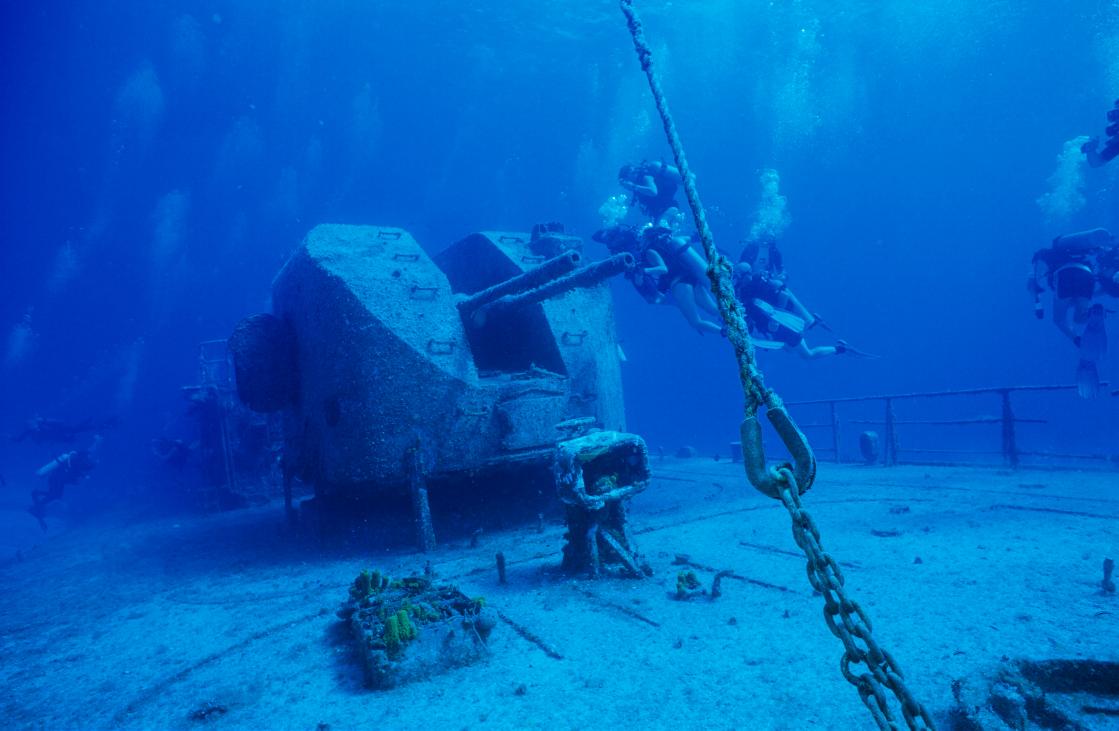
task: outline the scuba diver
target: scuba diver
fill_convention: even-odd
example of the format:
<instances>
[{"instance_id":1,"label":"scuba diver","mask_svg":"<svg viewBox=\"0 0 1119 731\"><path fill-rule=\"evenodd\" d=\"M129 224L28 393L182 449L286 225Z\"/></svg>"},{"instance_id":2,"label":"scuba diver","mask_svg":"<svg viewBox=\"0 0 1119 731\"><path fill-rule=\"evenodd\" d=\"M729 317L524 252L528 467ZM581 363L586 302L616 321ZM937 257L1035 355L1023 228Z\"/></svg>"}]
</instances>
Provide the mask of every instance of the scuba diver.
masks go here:
<instances>
[{"instance_id":1,"label":"scuba diver","mask_svg":"<svg viewBox=\"0 0 1119 731\"><path fill-rule=\"evenodd\" d=\"M811 315L812 320L807 320L785 308L793 301L803 310L807 312L784 284L770 279L764 274L756 274L748 262L739 262L734 269L733 277L735 294L742 305L747 325L754 336L754 347L770 350L791 349L804 359L815 359L835 355L846 354L863 357L876 357L851 347L845 340L837 340L834 346L808 346L803 332L822 321Z\"/></svg>"},{"instance_id":2,"label":"scuba diver","mask_svg":"<svg viewBox=\"0 0 1119 731\"><path fill-rule=\"evenodd\" d=\"M639 267L626 275L640 295L651 304L663 304L670 296L689 324L700 333L723 333L723 328L718 324L701 316L701 310L717 317L721 317L716 303L707 284L706 267L703 260L686 239L661 226L650 226L640 229L628 226L617 225L598 231L592 236L593 240L605 244L612 254L631 253L637 261Z\"/></svg>"},{"instance_id":3,"label":"scuba diver","mask_svg":"<svg viewBox=\"0 0 1119 731\"><path fill-rule=\"evenodd\" d=\"M27 422L23 432L10 438L17 443L29 439L35 443L53 442L58 443L72 443L77 440L78 436L84 433L115 425L116 419L109 419L99 424L95 423L93 419L89 418L77 424L69 424L61 420L37 416Z\"/></svg>"},{"instance_id":4,"label":"scuba diver","mask_svg":"<svg viewBox=\"0 0 1119 731\"><path fill-rule=\"evenodd\" d=\"M1056 237L1051 246L1036 251L1032 260L1033 270L1027 282L1028 290L1033 294L1035 314L1039 320L1045 317L1040 295L1047 289L1052 292L1052 319L1058 330L1068 338L1078 350L1079 360L1077 371L1078 393L1085 398L1091 398L1099 394L1101 387L1097 367L1107 351L1105 323L1106 312L1102 304L1093 302L1097 280L1104 278L1099 259L1110 260L1109 251L1116 247L1113 238L1107 230L1098 228Z\"/></svg>"},{"instance_id":5,"label":"scuba diver","mask_svg":"<svg viewBox=\"0 0 1119 731\"><path fill-rule=\"evenodd\" d=\"M36 474L47 479L47 486L45 490L36 489L31 492L32 504L28 511L37 518L43 531L47 530L45 519L45 509L48 504L62 498L66 486L77 483L86 478L97 465L94 455L102 438L96 435L90 448L70 451L59 456L39 469Z\"/></svg>"},{"instance_id":6,"label":"scuba diver","mask_svg":"<svg viewBox=\"0 0 1119 731\"><path fill-rule=\"evenodd\" d=\"M734 291L743 308L747 324L756 338L754 342L756 347L773 350L790 349L808 360L840 354L846 354L864 357L876 357L851 347L845 340L838 340L834 346L809 346L804 337L805 331L817 326L831 330L818 314L810 312L786 285L787 277L781 253L777 247L775 237L770 234L762 234L746 243L733 272Z\"/></svg>"},{"instance_id":7,"label":"scuba diver","mask_svg":"<svg viewBox=\"0 0 1119 731\"><path fill-rule=\"evenodd\" d=\"M669 210L680 208L674 199L681 181L681 174L677 168L664 162L654 162L644 161L638 165L628 164L623 166L618 173L618 183L633 194L633 199L654 224L661 225Z\"/></svg>"},{"instance_id":8,"label":"scuba diver","mask_svg":"<svg viewBox=\"0 0 1119 731\"><path fill-rule=\"evenodd\" d=\"M1092 137L1081 147L1081 151L1086 155L1089 166L1095 168L1101 167L1114 158L1119 155L1119 100L1116 100L1113 108L1107 112L1108 125L1105 129L1106 140L1101 151L1099 137Z\"/></svg>"},{"instance_id":9,"label":"scuba diver","mask_svg":"<svg viewBox=\"0 0 1119 731\"><path fill-rule=\"evenodd\" d=\"M160 438L152 441L152 451L154 456L164 464L181 472L188 464L197 446L180 439L166 438Z\"/></svg>"},{"instance_id":10,"label":"scuba diver","mask_svg":"<svg viewBox=\"0 0 1119 731\"><path fill-rule=\"evenodd\" d=\"M763 280L768 286L764 288L766 292L771 294L772 304L779 309L792 313L803 321L804 330L819 326L828 331L832 330L818 314L809 311L786 285L787 275L783 265L783 258L775 237L770 233L763 233L745 242L739 258L739 265L749 265L745 267L735 267L741 277L748 273Z\"/></svg>"}]
</instances>

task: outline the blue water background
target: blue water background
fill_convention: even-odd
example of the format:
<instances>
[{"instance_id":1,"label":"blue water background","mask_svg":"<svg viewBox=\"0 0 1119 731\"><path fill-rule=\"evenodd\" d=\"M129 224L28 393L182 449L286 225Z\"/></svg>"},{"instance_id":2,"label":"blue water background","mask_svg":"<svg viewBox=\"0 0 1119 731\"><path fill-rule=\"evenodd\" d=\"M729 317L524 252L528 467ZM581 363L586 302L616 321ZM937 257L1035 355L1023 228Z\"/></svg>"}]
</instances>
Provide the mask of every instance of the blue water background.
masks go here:
<instances>
[{"instance_id":1,"label":"blue water background","mask_svg":"<svg viewBox=\"0 0 1119 731\"><path fill-rule=\"evenodd\" d=\"M179 387L195 381L197 342L226 336L242 316L268 309L269 282L309 228L322 221L404 226L432 253L475 230L527 230L538 221L558 220L588 239L622 162L669 155L620 15L613 2L174 2L50 1L3 5L0 51L4 112L0 117L0 274L0 336L4 337L0 431L17 431L29 416L119 416L122 424L108 435L98 483L107 496L153 478L149 440L188 429ZM1119 225L1116 166L1084 177L1084 206L1056 221L1039 208L1066 140L1102 129L1104 112L1119 93L1119 3L946 2L924 8L904 0L840 2L642 2L667 89L720 246L735 255L759 205L759 171L777 168L791 220L782 242L792 287L849 341L884 358L805 363L784 355L762 357L769 382L790 399L994 385L1072 382L1074 353L1049 323L1036 322L1024 285L1030 254L1056 234L1081 227ZM742 402L729 349L717 337L695 335L673 309L648 307L621 281L614 286L630 429L671 450L684 443L724 455L737 427ZM1036 405L1053 423L1028 433L1035 446L1114 451L1119 425L1115 400L1087 403L1067 394ZM0 448L0 471L24 484L53 449L5 442Z\"/></svg>"}]
</instances>

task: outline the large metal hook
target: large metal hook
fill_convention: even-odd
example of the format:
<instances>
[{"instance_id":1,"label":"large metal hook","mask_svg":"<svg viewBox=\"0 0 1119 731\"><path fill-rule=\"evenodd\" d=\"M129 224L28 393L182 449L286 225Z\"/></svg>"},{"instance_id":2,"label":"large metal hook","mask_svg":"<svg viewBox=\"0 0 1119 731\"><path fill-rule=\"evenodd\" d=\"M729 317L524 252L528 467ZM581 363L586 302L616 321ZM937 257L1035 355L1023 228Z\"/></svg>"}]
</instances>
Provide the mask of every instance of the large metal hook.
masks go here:
<instances>
[{"instance_id":1,"label":"large metal hook","mask_svg":"<svg viewBox=\"0 0 1119 731\"><path fill-rule=\"evenodd\" d=\"M784 407L768 408L765 413L793 460L792 464L785 462L771 468L767 464L763 441L762 429L756 414L746 417L740 427L741 446L746 474L751 484L762 493L779 500L781 488L786 484L786 478L781 475L780 468L787 468L794 474L797 489L801 495L812 486L816 473L816 461L812 450L805 436L788 414Z\"/></svg>"}]
</instances>

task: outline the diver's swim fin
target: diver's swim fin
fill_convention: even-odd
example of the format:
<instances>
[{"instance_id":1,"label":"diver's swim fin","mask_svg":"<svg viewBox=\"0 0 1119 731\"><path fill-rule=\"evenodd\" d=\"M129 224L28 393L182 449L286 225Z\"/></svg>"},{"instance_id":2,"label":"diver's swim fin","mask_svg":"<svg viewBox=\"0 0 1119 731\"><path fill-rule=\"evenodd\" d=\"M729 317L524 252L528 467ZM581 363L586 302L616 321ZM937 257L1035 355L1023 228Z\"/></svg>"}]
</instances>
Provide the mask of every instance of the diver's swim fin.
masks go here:
<instances>
[{"instance_id":1,"label":"diver's swim fin","mask_svg":"<svg viewBox=\"0 0 1119 731\"><path fill-rule=\"evenodd\" d=\"M855 357L867 359L879 359L883 356L876 354L867 352L848 346L847 353Z\"/></svg>"},{"instance_id":2,"label":"diver's swim fin","mask_svg":"<svg viewBox=\"0 0 1119 731\"><path fill-rule=\"evenodd\" d=\"M1081 360L1096 362L1102 360L1107 351L1107 339L1105 325L1106 312L1101 304L1095 304L1090 308L1084 328L1080 338L1079 352Z\"/></svg>"},{"instance_id":3,"label":"diver's swim fin","mask_svg":"<svg viewBox=\"0 0 1119 731\"><path fill-rule=\"evenodd\" d=\"M786 348L786 344L778 341L759 339L755 337L751 337L751 342L756 349L765 350L780 350Z\"/></svg>"},{"instance_id":4,"label":"diver's swim fin","mask_svg":"<svg viewBox=\"0 0 1119 731\"><path fill-rule=\"evenodd\" d=\"M1100 395L1102 387L1099 378L1095 362L1081 358L1078 365L1076 377L1078 393L1080 397L1087 399L1095 398Z\"/></svg>"},{"instance_id":5,"label":"diver's swim fin","mask_svg":"<svg viewBox=\"0 0 1119 731\"><path fill-rule=\"evenodd\" d=\"M763 300L755 298L753 301L753 305L776 323L798 334L803 333L806 327L805 321L801 318L789 312L783 310L779 310L769 303Z\"/></svg>"},{"instance_id":6,"label":"diver's swim fin","mask_svg":"<svg viewBox=\"0 0 1119 731\"><path fill-rule=\"evenodd\" d=\"M838 340L835 347L836 347L837 354L845 354L860 358L871 359L878 359L882 356L866 352L850 346L845 340Z\"/></svg>"}]
</instances>

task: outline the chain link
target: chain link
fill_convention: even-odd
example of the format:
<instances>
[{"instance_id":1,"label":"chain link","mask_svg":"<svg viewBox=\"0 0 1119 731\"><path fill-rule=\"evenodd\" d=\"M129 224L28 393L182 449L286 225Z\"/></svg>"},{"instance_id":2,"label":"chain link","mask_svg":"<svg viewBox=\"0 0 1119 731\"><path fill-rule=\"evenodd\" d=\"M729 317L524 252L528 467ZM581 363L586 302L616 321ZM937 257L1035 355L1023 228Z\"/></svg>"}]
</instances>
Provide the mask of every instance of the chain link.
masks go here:
<instances>
[{"instance_id":1,"label":"chain link","mask_svg":"<svg viewBox=\"0 0 1119 731\"><path fill-rule=\"evenodd\" d=\"M905 685L901 670L891 655L874 640L871 621L859 604L847 596L844 587L844 578L837 561L822 548L819 531L813 519L803 508L793 472L785 466L778 471L785 482L779 495L791 518L794 540L806 555L808 578L810 585L823 596L825 621L830 631L843 643L844 651L840 664L842 676L854 686L879 728L895 731L899 728L885 690L889 691L896 699L907 728L932 731L935 727L930 716ZM858 673L855 668L866 669Z\"/></svg>"}]
</instances>

